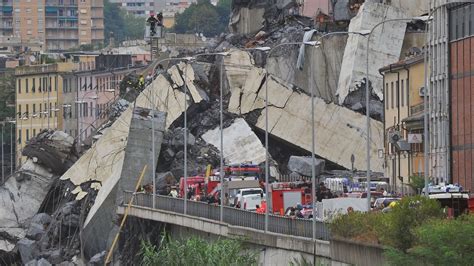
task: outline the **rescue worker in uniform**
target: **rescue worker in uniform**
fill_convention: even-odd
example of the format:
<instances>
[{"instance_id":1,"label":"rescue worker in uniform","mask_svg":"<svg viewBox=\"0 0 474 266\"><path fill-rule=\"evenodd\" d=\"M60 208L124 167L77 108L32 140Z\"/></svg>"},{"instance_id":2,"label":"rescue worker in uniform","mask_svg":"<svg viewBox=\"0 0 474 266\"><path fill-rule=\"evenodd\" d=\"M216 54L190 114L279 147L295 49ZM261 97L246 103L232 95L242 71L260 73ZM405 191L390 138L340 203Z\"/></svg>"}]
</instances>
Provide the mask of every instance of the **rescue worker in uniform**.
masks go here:
<instances>
[{"instance_id":1,"label":"rescue worker in uniform","mask_svg":"<svg viewBox=\"0 0 474 266\"><path fill-rule=\"evenodd\" d=\"M159 12L156 17L158 26L163 26L163 16L162 12Z\"/></svg>"},{"instance_id":2,"label":"rescue worker in uniform","mask_svg":"<svg viewBox=\"0 0 474 266\"><path fill-rule=\"evenodd\" d=\"M151 36L155 36L156 34L156 26L158 22L159 22L157 18L155 18L154 13L150 13L150 17L145 21L150 24L150 30Z\"/></svg>"}]
</instances>

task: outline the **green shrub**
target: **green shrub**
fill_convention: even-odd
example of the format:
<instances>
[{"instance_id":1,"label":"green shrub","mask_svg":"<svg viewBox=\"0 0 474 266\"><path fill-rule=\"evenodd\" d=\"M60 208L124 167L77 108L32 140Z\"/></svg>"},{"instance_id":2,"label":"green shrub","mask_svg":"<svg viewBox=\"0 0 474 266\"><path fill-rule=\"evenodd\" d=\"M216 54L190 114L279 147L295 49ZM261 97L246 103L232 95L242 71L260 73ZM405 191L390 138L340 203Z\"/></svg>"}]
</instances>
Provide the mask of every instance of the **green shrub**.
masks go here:
<instances>
[{"instance_id":1,"label":"green shrub","mask_svg":"<svg viewBox=\"0 0 474 266\"><path fill-rule=\"evenodd\" d=\"M414 197L408 197L404 198L393 208L391 212L387 213L381 221L382 224L379 228L380 238L382 243L400 250L404 252L408 249L413 246L415 239L415 228L425 222L429 221L429 220L443 217L443 211L438 201L429 199L421 196L416 196Z\"/></svg>"},{"instance_id":2,"label":"green shrub","mask_svg":"<svg viewBox=\"0 0 474 266\"><path fill-rule=\"evenodd\" d=\"M415 239L414 229L422 223L431 219L443 217L443 211L436 200L432 200L419 196L403 198L389 213L371 212L367 213L355 212L335 218L330 225L331 233L333 236L345 238L368 243L378 243L392 247L400 250L405 251L412 246Z\"/></svg>"},{"instance_id":3,"label":"green shrub","mask_svg":"<svg viewBox=\"0 0 474 266\"><path fill-rule=\"evenodd\" d=\"M416 240L413 247L404 252L394 249L387 251L385 255L392 265L403 265L407 262L428 265L473 265L474 261L474 215L459 217L457 220L432 220L419 226L415 231Z\"/></svg>"},{"instance_id":4,"label":"green shrub","mask_svg":"<svg viewBox=\"0 0 474 266\"><path fill-rule=\"evenodd\" d=\"M379 242L377 234L378 224L382 218L383 214L378 212L363 213L361 212L353 212L348 214L339 216L334 219L330 225L331 234L336 237L338 237L368 242L375 243Z\"/></svg>"},{"instance_id":5,"label":"green shrub","mask_svg":"<svg viewBox=\"0 0 474 266\"><path fill-rule=\"evenodd\" d=\"M257 261L257 253L244 248L241 242L236 240L222 239L213 242L209 242L199 238L193 237L183 241L167 240L158 251L155 247L148 243L142 242L142 265L170 265L174 266L209 265L256 265Z\"/></svg>"}]
</instances>

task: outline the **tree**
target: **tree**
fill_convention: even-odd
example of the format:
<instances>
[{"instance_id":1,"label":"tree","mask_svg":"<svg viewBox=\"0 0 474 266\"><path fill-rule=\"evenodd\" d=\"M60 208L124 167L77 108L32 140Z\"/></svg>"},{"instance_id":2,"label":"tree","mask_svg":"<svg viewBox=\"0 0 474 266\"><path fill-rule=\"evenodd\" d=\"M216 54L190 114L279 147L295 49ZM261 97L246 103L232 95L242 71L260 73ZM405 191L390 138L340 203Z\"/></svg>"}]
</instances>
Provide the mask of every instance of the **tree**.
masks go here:
<instances>
[{"instance_id":1,"label":"tree","mask_svg":"<svg viewBox=\"0 0 474 266\"><path fill-rule=\"evenodd\" d=\"M411 187L417 192L421 191L424 188L425 184L424 177L420 176L411 176L409 186Z\"/></svg>"},{"instance_id":2,"label":"tree","mask_svg":"<svg viewBox=\"0 0 474 266\"><path fill-rule=\"evenodd\" d=\"M257 261L257 253L244 248L240 241L225 239L220 239L212 243L200 238L193 237L183 241L170 240L169 237L166 242L162 244L159 250L154 246L147 242L142 242L141 249L142 261L142 265L148 266L155 265L174 265L179 266L208 265L256 265Z\"/></svg>"},{"instance_id":3,"label":"tree","mask_svg":"<svg viewBox=\"0 0 474 266\"><path fill-rule=\"evenodd\" d=\"M176 14L176 23L174 29L175 32L180 33L202 33L206 36L215 36L225 31L228 23L230 11L230 1L226 0L218 6L214 6L207 0L199 0L199 2L191 4L182 14Z\"/></svg>"},{"instance_id":4,"label":"tree","mask_svg":"<svg viewBox=\"0 0 474 266\"><path fill-rule=\"evenodd\" d=\"M108 0L104 0L104 14L105 32L105 36L106 42L108 42L113 32L113 35L116 41L123 41L127 39L144 39L145 23L145 19L137 16L133 14L130 14L119 8L116 4L112 3Z\"/></svg>"},{"instance_id":5,"label":"tree","mask_svg":"<svg viewBox=\"0 0 474 266\"><path fill-rule=\"evenodd\" d=\"M112 3L108 0L104 0L104 29L105 37L107 44L113 33L115 40L120 40L124 39L125 35L125 24L121 12L120 8L115 4Z\"/></svg>"},{"instance_id":6,"label":"tree","mask_svg":"<svg viewBox=\"0 0 474 266\"><path fill-rule=\"evenodd\" d=\"M395 249L391 249L386 253L386 257L392 265L414 265L414 261L418 265L471 265L474 261L474 252L472 252L474 245L474 215L459 218L455 220L433 220L421 225L415 231L416 239L414 246L405 252Z\"/></svg>"},{"instance_id":7,"label":"tree","mask_svg":"<svg viewBox=\"0 0 474 266\"><path fill-rule=\"evenodd\" d=\"M415 239L415 235L414 228L432 219L437 219L443 217L443 211L438 201L419 196L413 197L405 197L386 215L385 215L380 228L381 242L405 252L414 245Z\"/></svg>"}]
</instances>

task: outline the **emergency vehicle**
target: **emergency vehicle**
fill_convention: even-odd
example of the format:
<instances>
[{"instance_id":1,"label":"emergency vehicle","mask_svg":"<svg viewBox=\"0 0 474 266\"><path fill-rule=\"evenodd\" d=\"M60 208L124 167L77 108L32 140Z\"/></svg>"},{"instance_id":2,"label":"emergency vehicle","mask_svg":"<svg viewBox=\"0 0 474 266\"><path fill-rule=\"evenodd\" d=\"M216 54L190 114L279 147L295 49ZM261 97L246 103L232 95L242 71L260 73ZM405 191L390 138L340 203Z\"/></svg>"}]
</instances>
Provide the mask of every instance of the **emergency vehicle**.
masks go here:
<instances>
[{"instance_id":1,"label":"emergency vehicle","mask_svg":"<svg viewBox=\"0 0 474 266\"><path fill-rule=\"evenodd\" d=\"M269 186L269 194L270 200L269 211L274 214L283 215L287 208L296 206L298 204L307 205L311 204L311 184L308 184L300 182L284 182L280 183L274 183Z\"/></svg>"}]
</instances>

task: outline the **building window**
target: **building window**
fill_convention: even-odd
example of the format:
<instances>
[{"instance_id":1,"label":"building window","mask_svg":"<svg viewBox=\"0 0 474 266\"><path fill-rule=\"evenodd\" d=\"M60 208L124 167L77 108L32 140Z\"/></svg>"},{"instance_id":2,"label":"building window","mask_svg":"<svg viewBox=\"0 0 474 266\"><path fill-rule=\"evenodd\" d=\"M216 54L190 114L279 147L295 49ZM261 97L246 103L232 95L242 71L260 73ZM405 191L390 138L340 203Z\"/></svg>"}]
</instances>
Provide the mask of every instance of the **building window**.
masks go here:
<instances>
[{"instance_id":1,"label":"building window","mask_svg":"<svg viewBox=\"0 0 474 266\"><path fill-rule=\"evenodd\" d=\"M393 110L394 106L394 97L395 99L394 94L394 84L395 83L391 82L391 107Z\"/></svg>"},{"instance_id":2,"label":"building window","mask_svg":"<svg viewBox=\"0 0 474 266\"><path fill-rule=\"evenodd\" d=\"M39 104L39 117L41 118L43 114L42 111L42 104Z\"/></svg>"},{"instance_id":3,"label":"building window","mask_svg":"<svg viewBox=\"0 0 474 266\"><path fill-rule=\"evenodd\" d=\"M18 94L21 94L21 79L18 79Z\"/></svg>"},{"instance_id":4,"label":"building window","mask_svg":"<svg viewBox=\"0 0 474 266\"><path fill-rule=\"evenodd\" d=\"M20 128L18 131L18 143L21 144L22 142L22 131Z\"/></svg>"},{"instance_id":5,"label":"building window","mask_svg":"<svg viewBox=\"0 0 474 266\"><path fill-rule=\"evenodd\" d=\"M397 79L396 84L396 104L397 108L400 107L400 93L399 86L399 82Z\"/></svg>"},{"instance_id":6,"label":"building window","mask_svg":"<svg viewBox=\"0 0 474 266\"><path fill-rule=\"evenodd\" d=\"M29 129L26 129L26 141L29 141Z\"/></svg>"},{"instance_id":7,"label":"building window","mask_svg":"<svg viewBox=\"0 0 474 266\"><path fill-rule=\"evenodd\" d=\"M26 104L26 111L25 112L28 117L29 117L29 106L30 105Z\"/></svg>"},{"instance_id":8,"label":"building window","mask_svg":"<svg viewBox=\"0 0 474 266\"><path fill-rule=\"evenodd\" d=\"M385 86L385 109L387 109L388 111L389 106L389 102L388 97L389 99L388 95L389 97L389 90L388 83L386 83Z\"/></svg>"},{"instance_id":9,"label":"building window","mask_svg":"<svg viewBox=\"0 0 474 266\"><path fill-rule=\"evenodd\" d=\"M32 104L32 115L35 115L36 113L36 104Z\"/></svg>"},{"instance_id":10,"label":"building window","mask_svg":"<svg viewBox=\"0 0 474 266\"><path fill-rule=\"evenodd\" d=\"M401 80L401 106L403 107L405 102L404 93L404 80Z\"/></svg>"},{"instance_id":11,"label":"building window","mask_svg":"<svg viewBox=\"0 0 474 266\"><path fill-rule=\"evenodd\" d=\"M55 76L55 87L54 91L57 91L58 83L58 78L59 77Z\"/></svg>"},{"instance_id":12,"label":"building window","mask_svg":"<svg viewBox=\"0 0 474 266\"><path fill-rule=\"evenodd\" d=\"M21 104L18 104L18 118L21 118L22 115Z\"/></svg>"},{"instance_id":13,"label":"building window","mask_svg":"<svg viewBox=\"0 0 474 266\"><path fill-rule=\"evenodd\" d=\"M25 92L28 93L29 91L29 80L27 77L25 80L26 84L25 85L26 89L25 87Z\"/></svg>"},{"instance_id":14,"label":"building window","mask_svg":"<svg viewBox=\"0 0 474 266\"><path fill-rule=\"evenodd\" d=\"M408 78L406 81L406 87L405 85L406 93L406 106L409 106L409 87Z\"/></svg>"},{"instance_id":15,"label":"building window","mask_svg":"<svg viewBox=\"0 0 474 266\"><path fill-rule=\"evenodd\" d=\"M32 80L32 93L35 93L36 92L35 83L36 85L36 80L34 77Z\"/></svg>"},{"instance_id":16,"label":"building window","mask_svg":"<svg viewBox=\"0 0 474 266\"><path fill-rule=\"evenodd\" d=\"M32 137L35 137L36 135L36 129L33 129L33 133Z\"/></svg>"}]
</instances>

